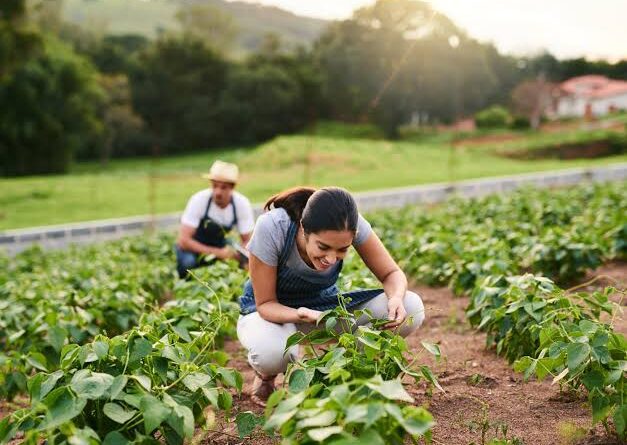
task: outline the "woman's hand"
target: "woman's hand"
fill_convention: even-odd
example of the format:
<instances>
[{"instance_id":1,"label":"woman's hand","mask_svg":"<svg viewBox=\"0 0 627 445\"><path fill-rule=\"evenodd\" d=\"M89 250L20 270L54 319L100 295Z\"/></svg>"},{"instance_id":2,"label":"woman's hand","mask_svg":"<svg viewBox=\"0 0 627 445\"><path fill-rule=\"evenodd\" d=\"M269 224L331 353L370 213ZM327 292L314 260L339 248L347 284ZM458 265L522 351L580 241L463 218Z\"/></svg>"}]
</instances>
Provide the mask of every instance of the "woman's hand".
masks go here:
<instances>
[{"instance_id":1,"label":"woman's hand","mask_svg":"<svg viewBox=\"0 0 627 445\"><path fill-rule=\"evenodd\" d=\"M322 314L322 312L304 307L297 308L297 314L301 322L316 323Z\"/></svg>"},{"instance_id":2,"label":"woman's hand","mask_svg":"<svg viewBox=\"0 0 627 445\"><path fill-rule=\"evenodd\" d=\"M405 320L407 316L407 313L404 307L403 301L403 297L391 297L388 301L388 320L391 321L384 326L386 329L390 329L395 328L402 324Z\"/></svg>"}]
</instances>

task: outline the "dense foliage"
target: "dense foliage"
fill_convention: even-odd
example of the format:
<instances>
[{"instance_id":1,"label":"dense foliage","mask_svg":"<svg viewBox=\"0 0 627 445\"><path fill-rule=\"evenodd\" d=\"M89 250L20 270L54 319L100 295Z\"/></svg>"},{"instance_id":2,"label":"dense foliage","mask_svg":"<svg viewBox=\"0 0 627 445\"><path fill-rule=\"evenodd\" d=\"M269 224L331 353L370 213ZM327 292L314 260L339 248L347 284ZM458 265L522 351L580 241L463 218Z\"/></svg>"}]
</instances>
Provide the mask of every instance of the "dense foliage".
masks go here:
<instances>
[{"instance_id":1,"label":"dense foliage","mask_svg":"<svg viewBox=\"0 0 627 445\"><path fill-rule=\"evenodd\" d=\"M152 36L156 23L150 27L150 13L140 30L151 29L149 34L108 35L64 20L64 0L11 0L0 12L0 144L1 176L67 172L72 158L108 160L115 157L168 154L258 142L282 133L298 131L320 119L375 123L389 139L400 137L400 125L411 123L422 125L452 122L495 104L508 105L513 89L524 81L546 75L552 82L587 72L625 78L625 63L588 62L581 59L560 62L548 53L531 59L501 55L492 44L480 43L427 3L413 0L382 0L356 11L350 19L329 24L310 47L297 47L272 33L259 40L259 31L272 28L271 23L258 23L265 16L284 24L285 33L300 41L303 33L309 41L323 26L311 19L313 30L293 29L295 17L277 10L250 7L229 2L184 4L176 15L181 25ZM255 28L255 41L242 44L255 53L232 54L230 42ZM125 9L132 15L142 8L171 9L172 5L130 0ZM235 12L246 29L239 29L228 17ZM515 122L515 127L526 127L528 116Z\"/></svg>"},{"instance_id":2,"label":"dense foliage","mask_svg":"<svg viewBox=\"0 0 627 445\"><path fill-rule=\"evenodd\" d=\"M241 390L240 374L226 367L228 356L219 350L224 339L234 337L238 310L236 302L246 275L232 263L219 263L196 272L197 280L179 281L174 276L170 236L151 239L132 239L47 254L36 248L11 259L0 257L0 345L0 387L4 398L28 392L32 404L0 421L0 443L23 431L27 444L46 438L51 443L156 443L156 436L173 445L191 437L194 426L204 426L214 410L230 410L233 392ZM607 259L625 258L626 184L585 185L565 190L530 190L466 201L454 200L432 209L407 209L400 213L380 212L369 218L409 276L426 283L451 285L456 293L471 295L467 314L471 324L487 333L487 343L528 377L552 377L556 383L588 395L593 419L624 438L627 415L624 384L627 342L611 323L616 309L610 298L619 289L580 294L562 290L551 280L575 281ZM377 319L367 326L355 327L354 320L366 313L351 314L341 305L321 318L318 330L293 335L287 343L305 348L305 355L288 370L285 386L272 396L263 420L250 413L238 413L237 422L243 436L259 425L282 436L287 443L356 443L354 437L370 437L373 443L397 443L429 435L434 418L409 395L400 379L439 387L435 376L396 333L380 329ZM370 272L354 257L348 261L341 280L341 289L378 286ZM439 357L439 346L423 342L425 350Z\"/></svg>"}]
</instances>

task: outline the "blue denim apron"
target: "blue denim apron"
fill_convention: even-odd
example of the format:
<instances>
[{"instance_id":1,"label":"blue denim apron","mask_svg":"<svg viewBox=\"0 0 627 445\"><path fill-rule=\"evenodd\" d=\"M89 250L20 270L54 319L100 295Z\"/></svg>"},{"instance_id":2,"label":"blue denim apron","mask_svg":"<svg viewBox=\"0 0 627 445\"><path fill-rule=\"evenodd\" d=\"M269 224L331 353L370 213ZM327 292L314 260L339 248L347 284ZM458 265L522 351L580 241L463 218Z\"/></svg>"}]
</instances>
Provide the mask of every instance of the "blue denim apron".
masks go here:
<instances>
[{"instance_id":1,"label":"blue denim apron","mask_svg":"<svg viewBox=\"0 0 627 445\"><path fill-rule=\"evenodd\" d=\"M335 272L329 275L321 275L317 277L304 277L294 270L289 268L286 264L295 241L298 228L298 224L292 221L288 230L285 244L280 254L277 270L276 292L279 303L294 308L305 307L322 311L334 308L338 305L338 297L340 293L336 283L339 277L343 262L341 260ZM369 300L382 293L384 289L368 289L348 292L341 294L351 300L346 307L351 308ZM241 315L246 315L256 311L253 289L250 279L244 284L244 295L239 298Z\"/></svg>"}]
</instances>

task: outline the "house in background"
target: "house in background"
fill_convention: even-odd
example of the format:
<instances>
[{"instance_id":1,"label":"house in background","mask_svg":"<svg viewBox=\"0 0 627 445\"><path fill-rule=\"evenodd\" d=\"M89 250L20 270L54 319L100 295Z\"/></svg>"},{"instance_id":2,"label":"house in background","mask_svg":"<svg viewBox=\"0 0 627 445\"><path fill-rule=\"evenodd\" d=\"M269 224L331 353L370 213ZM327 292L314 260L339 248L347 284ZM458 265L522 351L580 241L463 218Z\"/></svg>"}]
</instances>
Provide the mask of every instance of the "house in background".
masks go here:
<instances>
[{"instance_id":1,"label":"house in background","mask_svg":"<svg viewBox=\"0 0 627 445\"><path fill-rule=\"evenodd\" d=\"M569 79L560 84L554 96L555 102L554 117L585 117L602 116L618 110L627 110L627 81L610 79L600 75L586 75Z\"/></svg>"}]
</instances>

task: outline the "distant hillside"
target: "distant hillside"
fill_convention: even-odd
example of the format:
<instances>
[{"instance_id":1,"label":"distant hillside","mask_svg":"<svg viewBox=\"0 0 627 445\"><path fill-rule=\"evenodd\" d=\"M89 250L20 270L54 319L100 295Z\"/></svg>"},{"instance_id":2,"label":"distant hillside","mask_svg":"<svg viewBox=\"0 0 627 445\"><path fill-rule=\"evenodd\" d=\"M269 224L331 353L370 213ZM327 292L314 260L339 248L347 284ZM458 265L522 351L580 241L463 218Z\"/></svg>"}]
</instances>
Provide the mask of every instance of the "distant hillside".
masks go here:
<instances>
[{"instance_id":1,"label":"distant hillside","mask_svg":"<svg viewBox=\"0 0 627 445\"><path fill-rule=\"evenodd\" d=\"M179 29L175 15L181 3L188 0L64 0L64 19L80 25L103 30L112 34L136 33L151 37L156 36L159 31ZM238 28L237 45L241 51L256 50L266 33L276 33L285 42L291 45L309 45L318 37L329 22L324 20L299 16L278 8L242 2L230 2L223 0L195 0L199 2L205 2L222 10L232 16Z\"/></svg>"}]
</instances>

